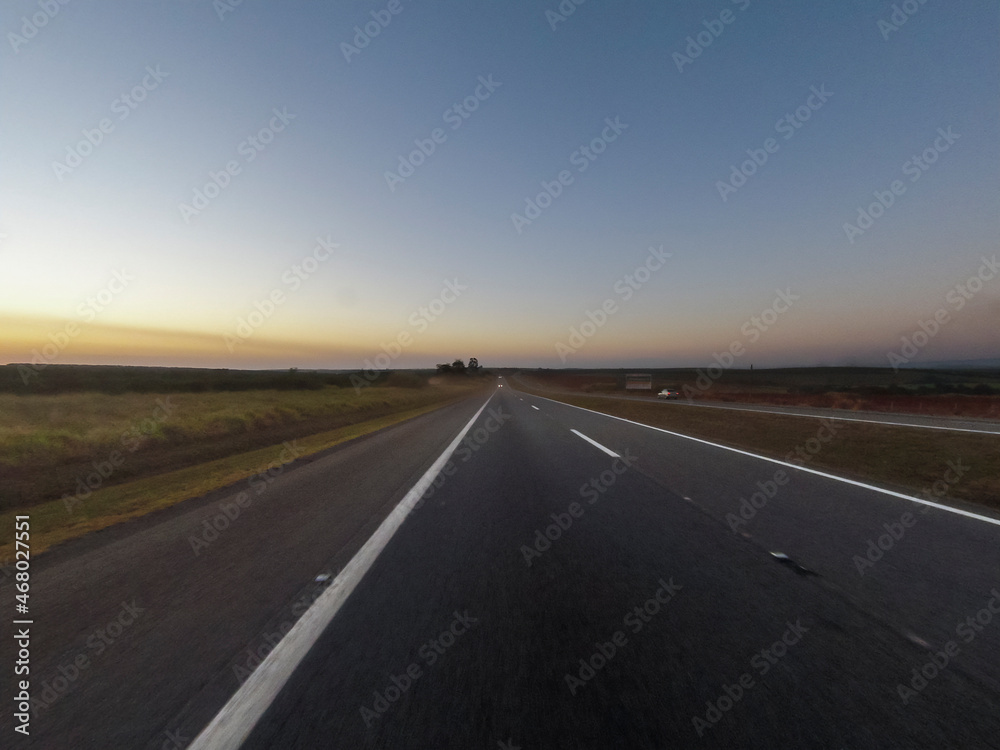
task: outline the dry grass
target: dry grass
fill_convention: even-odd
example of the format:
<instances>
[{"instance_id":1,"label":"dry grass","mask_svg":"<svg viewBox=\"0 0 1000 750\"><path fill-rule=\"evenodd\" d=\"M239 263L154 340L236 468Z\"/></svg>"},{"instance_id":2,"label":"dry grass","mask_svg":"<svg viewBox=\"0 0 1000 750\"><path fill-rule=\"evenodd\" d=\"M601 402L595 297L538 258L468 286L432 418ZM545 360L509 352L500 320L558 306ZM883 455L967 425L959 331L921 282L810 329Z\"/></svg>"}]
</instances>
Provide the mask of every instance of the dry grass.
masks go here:
<instances>
[{"instance_id":1,"label":"dry grass","mask_svg":"<svg viewBox=\"0 0 1000 750\"><path fill-rule=\"evenodd\" d=\"M415 388L369 387L360 391L329 386L320 390L181 393L167 395L78 393L19 396L0 393L0 470L6 479L0 489L0 509L27 507L74 492L99 467L118 457L121 463L100 484L104 487L244 452L379 417L441 403L463 395L482 384L472 383Z\"/></svg>"},{"instance_id":2,"label":"dry grass","mask_svg":"<svg viewBox=\"0 0 1000 750\"><path fill-rule=\"evenodd\" d=\"M17 510L0 513L0 528L13 529L15 513L30 513L32 553L37 555L52 546L183 501L251 477L279 458L283 445L276 445L118 485L99 489L79 502L66 503L61 499L41 503L27 510ZM436 403L296 440L296 448L301 451L300 457L313 454L358 437L437 409L442 404ZM8 562L13 553L13 543L0 545L0 559Z\"/></svg>"},{"instance_id":3,"label":"dry grass","mask_svg":"<svg viewBox=\"0 0 1000 750\"><path fill-rule=\"evenodd\" d=\"M859 411L874 411L923 415L960 416L989 419L1000 419L1000 396L996 393L1000 380L993 371L970 373L935 373L904 371L895 376L891 371L854 370L850 368L805 368L797 370L748 372L744 371L727 371L706 390L699 389L696 371L685 369L654 374L652 394L665 387L683 390L687 385L694 400L712 402L831 408ZM541 390L560 390L578 393L623 393L623 374L576 372L556 370L521 374L524 381ZM959 392L933 393L932 382L970 389L975 386L995 391L993 395ZM634 397L642 392L631 392Z\"/></svg>"}]
</instances>

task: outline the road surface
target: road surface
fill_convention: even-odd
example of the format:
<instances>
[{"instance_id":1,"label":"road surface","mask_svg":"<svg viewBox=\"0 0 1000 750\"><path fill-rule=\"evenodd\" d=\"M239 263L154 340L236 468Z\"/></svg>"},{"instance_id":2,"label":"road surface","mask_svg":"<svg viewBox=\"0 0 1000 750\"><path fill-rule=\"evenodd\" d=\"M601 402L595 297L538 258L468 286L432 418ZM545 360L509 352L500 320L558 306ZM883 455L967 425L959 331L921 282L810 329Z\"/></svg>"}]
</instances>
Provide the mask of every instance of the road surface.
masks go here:
<instances>
[{"instance_id":1,"label":"road surface","mask_svg":"<svg viewBox=\"0 0 1000 750\"><path fill-rule=\"evenodd\" d=\"M508 383L489 397L454 405L336 450L285 472L207 548L193 555L191 532L235 497L236 488L60 549L38 560L33 586L39 601L35 669L45 679L82 652L93 662L35 721L29 748L184 747L214 718L230 710L242 684L266 684L285 647L279 644L261 669L256 665L310 602L328 590L316 575L343 576L349 560L459 433L468 428L433 490L405 519L307 652L273 688L274 697L242 727L245 748L656 748L698 747L937 748L1000 747L1000 526L989 512L961 506L970 516L919 505L886 493L514 391ZM143 610L100 655L86 640L133 599ZM9 714L0 729L11 737Z\"/></svg>"}]
</instances>

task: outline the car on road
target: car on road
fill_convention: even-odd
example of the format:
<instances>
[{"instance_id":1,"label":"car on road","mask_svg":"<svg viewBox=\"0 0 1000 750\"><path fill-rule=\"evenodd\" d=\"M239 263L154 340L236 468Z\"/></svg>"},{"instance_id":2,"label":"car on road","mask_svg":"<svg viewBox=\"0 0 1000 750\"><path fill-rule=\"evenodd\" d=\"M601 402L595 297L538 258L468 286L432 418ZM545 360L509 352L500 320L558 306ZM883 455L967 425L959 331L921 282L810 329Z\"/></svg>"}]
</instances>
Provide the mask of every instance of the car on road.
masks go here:
<instances>
[{"instance_id":1,"label":"car on road","mask_svg":"<svg viewBox=\"0 0 1000 750\"><path fill-rule=\"evenodd\" d=\"M663 389L657 394L657 398L666 399L679 399L680 395L679 391L672 389Z\"/></svg>"}]
</instances>

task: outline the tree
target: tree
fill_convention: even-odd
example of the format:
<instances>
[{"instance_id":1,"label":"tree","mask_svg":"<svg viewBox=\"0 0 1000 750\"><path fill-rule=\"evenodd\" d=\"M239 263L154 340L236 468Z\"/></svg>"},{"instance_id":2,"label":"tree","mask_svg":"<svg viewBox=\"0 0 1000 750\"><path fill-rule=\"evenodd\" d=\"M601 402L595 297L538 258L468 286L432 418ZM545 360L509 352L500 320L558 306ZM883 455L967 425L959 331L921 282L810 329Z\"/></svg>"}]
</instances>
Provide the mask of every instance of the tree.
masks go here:
<instances>
[{"instance_id":1,"label":"tree","mask_svg":"<svg viewBox=\"0 0 1000 750\"><path fill-rule=\"evenodd\" d=\"M457 359L452 363L451 368L453 372L458 372L465 373L466 367L462 359Z\"/></svg>"},{"instance_id":2,"label":"tree","mask_svg":"<svg viewBox=\"0 0 1000 750\"><path fill-rule=\"evenodd\" d=\"M479 367L478 359L474 357L470 357L467 369L474 373L478 371Z\"/></svg>"},{"instance_id":3,"label":"tree","mask_svg":"<svg viewBox=\"0 0 1000 750\"><path fill-rule=\"evenodd\" d=\"M436 365L438 373L450 373L452 370L452 365L446 363L442 363Z\"/></svg>"}]
</instances>

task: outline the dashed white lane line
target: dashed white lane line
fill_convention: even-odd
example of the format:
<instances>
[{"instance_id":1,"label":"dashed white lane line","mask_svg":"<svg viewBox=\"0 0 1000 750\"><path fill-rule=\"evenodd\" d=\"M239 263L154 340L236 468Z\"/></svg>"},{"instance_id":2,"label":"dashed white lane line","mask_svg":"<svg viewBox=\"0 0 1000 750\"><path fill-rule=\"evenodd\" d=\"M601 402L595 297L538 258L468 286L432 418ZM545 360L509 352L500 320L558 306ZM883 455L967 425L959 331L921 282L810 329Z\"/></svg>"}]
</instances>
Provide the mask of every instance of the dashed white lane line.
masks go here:
<instances>
[{"instance_id":1,"label":"dashed white lane line","mask_svg":"<svg viewBox=\"0 0 1000 750\"><path fill-rule=\"evenodd\" d=\"M327 588L243 684L190 746L188 750L238 750L304 657L334 617L383 549L448 461L455 450L491 400L492 394L434 463L406 495Z\"/></svg>"},{"instance_id":2,"label":"dashed white lane line","mask_svg":"<svg viewBox=\"0 0 1000 750\"><path fill-rule=\"evenodd\" d=\"M619 454L613 451L587 436L574 429L570 430L579 437L611 456L616 458L620 458Z\"/></svg>"},{"instance_id":3,"label":"dashed white lane line","mask_svg":"<svg viewBox=\"0 0 1000 750\"><path fill-rule=\"evenodd\" d=\"M894 497L978 520L995 525L1000 526L1000 519L994 518L890 490L854 480L728 446L701 439L609 414L538 396L544 399L563 406L588 412L607 418L624 422L706 445L787 467L797 471L813 474ZM577 432L582 437L591 442L595 442Z\"/></svg>"},{"instance_id":4,"label":"dashed white lane line","mask_svg":"<svg viewBox=\"0 0 1000 750\"><path fill-rule=\"evenodd\" d=\"M540 411L538 407L533 405L531 405L531 408L535 409Z\"/></svg>"}]
</instances>

